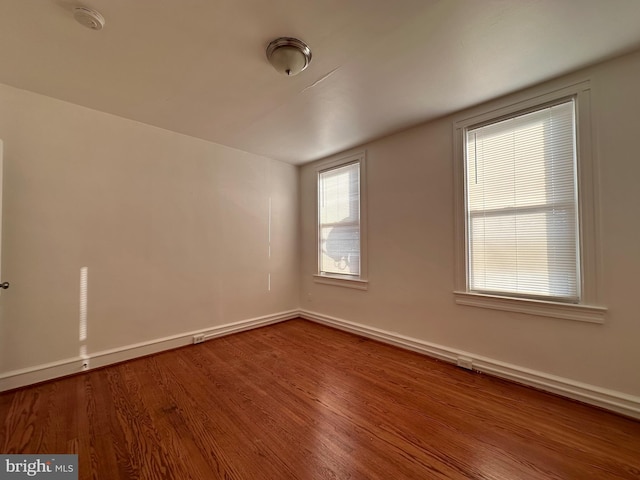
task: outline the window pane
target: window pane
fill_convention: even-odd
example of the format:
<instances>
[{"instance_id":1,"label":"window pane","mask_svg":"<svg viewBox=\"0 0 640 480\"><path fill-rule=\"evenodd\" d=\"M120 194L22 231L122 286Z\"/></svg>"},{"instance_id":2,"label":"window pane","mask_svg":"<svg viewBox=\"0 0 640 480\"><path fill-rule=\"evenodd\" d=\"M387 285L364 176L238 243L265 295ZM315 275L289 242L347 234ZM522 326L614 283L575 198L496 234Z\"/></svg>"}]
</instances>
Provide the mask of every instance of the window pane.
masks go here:
<instances>
[{"instance_id":1,"label":"window pane","mask_svg":"<svg viewBox=\"0 0 640 480\"><path fill-rule=\"evenodd\" d=\"M319 173L319 238L320 242L319 269L321 273L329 273L359 276L360 272L360 187L359 162L340 167Z\"/></svg>"},{"instance_id":2,"label":"window pane","mask_svg":"<svg viewBox=\"0 0 640 480\"><path fill-rule=\"evenodd\" d=\"M578 242L574 102L570 101L561 104L467 131L466 178L468 273L469 289L475 291L549 297L577 300L579 296Z\"/></svg>"}]
</instances>

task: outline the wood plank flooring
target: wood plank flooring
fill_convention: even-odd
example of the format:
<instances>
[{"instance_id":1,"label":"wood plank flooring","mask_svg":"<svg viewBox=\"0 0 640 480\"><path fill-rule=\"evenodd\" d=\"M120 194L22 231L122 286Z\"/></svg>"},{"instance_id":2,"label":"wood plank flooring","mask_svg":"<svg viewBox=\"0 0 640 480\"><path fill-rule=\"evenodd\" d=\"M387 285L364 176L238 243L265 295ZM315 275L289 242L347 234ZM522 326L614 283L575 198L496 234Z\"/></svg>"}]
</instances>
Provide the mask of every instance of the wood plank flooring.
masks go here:
<instances>
[{"instance_id":1,"label":"wood plank flooring","mask_svg":"<svg viewBox=\"0 0 640 480\"><path fill-rule=\"evenodd\" d=\"M241 479L246 480L322 479L640 479L640 423L571 401L461 369L412 353L302 320L293 320L0 395L0 453L79 453L80 479Z\"/></svg>"}]
</instances>

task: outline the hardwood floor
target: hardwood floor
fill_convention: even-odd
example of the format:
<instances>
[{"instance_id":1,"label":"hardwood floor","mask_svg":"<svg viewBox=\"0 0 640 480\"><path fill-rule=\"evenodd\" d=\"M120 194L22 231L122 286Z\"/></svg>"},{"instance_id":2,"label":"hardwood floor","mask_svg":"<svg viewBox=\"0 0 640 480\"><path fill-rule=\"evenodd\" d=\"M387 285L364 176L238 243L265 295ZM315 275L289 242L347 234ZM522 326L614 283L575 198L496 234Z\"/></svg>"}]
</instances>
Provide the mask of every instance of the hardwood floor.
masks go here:
<instances>
[{"instance_id":1,"label":"hardwood floor","mask_svg":"<svg viewBox=\"0 0 640 480\"><path fill-rule=\"evenodd\" d=\"M0 453L79 453L80 479L387 479L579 479L640 478L640 423L571 401L461 369L412 353L302 320L293 320L0 395Z\"/></svg>"}]
</instances>

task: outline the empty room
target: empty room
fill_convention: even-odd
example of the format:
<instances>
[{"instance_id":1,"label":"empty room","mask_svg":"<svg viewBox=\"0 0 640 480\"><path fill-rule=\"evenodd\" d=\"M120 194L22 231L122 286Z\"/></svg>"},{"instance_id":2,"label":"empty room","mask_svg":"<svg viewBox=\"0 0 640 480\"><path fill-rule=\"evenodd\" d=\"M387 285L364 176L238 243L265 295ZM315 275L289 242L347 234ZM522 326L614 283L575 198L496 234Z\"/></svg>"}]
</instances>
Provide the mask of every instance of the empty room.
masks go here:
<instances>
[{"instance_id":1,"label":"empty room","mask_svg":"<svg viewBox=\"0 0 640 480\"><path fill-rule=\"evenodd\" d=\"M82 0L0 0L0 478L257 480L428 479L640 479L640 308L635 301L640 277L640 158L640 0Z\"/></svg>"}]
</instances>

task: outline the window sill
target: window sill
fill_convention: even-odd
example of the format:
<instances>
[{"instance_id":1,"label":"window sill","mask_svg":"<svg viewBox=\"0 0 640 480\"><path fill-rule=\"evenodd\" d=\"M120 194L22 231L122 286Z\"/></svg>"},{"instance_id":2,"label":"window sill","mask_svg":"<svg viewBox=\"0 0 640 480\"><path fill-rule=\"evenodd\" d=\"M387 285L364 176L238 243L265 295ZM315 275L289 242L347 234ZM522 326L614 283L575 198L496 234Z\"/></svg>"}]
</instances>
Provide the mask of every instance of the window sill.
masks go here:
<instances>
[{"instance_id":1,"label":"window sill","mask_svg":"<svg viewBox=\"0 0 640 480\"><path fill-rule=\"evenodd\" d=\"M314 274L313 276L316 283L339 286L361 290L368 290L368 281L358 278L352 278L344 276L334 276L318 274Z\"/></svg>"},{"instance_id":2,"label":"window sill","mask_svg":"<svg viewBox=\"0 0 640 480\"><path fill-rule=\"evenodd\" d=\"M484 308L542 316L593 323L604 324L607 308L595 306L563 303L539 300L515 298L481 294L458 291L454 291L454 295L456 304Z\"/></svg>"}]
</instances>

